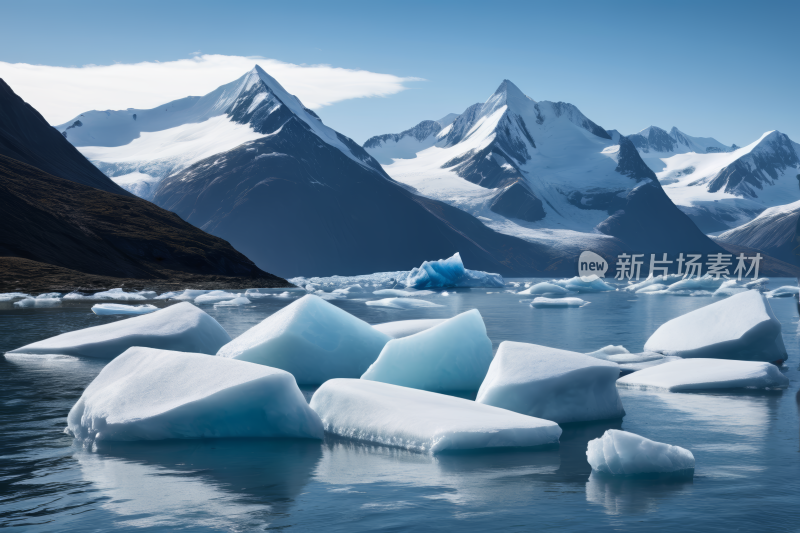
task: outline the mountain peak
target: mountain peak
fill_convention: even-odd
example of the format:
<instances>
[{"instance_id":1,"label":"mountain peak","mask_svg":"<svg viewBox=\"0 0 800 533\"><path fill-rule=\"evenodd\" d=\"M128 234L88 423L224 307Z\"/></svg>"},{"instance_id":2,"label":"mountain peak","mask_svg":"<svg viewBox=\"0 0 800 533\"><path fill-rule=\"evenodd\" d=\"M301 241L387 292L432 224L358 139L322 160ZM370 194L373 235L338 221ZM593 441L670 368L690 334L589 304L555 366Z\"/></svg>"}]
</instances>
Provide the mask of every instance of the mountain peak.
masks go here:
<instances>
[{"instance_id":1,"label":"mountain peak","mask_svg":"<svg viewBox=\"0 0 800 533\"><path fill-rule=\"evenodd\" d=\"M507 79L504 79L493 95L493 97L504 97L506 101L517 101L519 100L526 101L530 100L514 83Z\"/></svg>"}]
</instances>

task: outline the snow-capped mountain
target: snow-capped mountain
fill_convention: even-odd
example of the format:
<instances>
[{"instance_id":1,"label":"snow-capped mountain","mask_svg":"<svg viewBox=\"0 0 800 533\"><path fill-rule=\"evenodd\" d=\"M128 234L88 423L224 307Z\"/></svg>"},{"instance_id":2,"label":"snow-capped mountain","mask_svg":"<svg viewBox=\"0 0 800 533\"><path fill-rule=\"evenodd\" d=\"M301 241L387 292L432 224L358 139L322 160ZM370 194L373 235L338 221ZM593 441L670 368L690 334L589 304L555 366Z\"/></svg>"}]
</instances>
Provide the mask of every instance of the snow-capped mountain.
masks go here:
<instances>
[{"instance_id":1,"label":"snow-capped mountain","mask_svg":"<svg viewBox=\"0 0 800 533\"><path fill-rule=\"evenodd\" d=\"M352 140L331 129L258 66L238 80L200 98L188 98L146 111L91 112L79 117L83 126L63 130L75 143L91 143L80 148L94 155L96 164L120 178L145 175L158 181L153 185L152 201L216 236L223 237L265 269L287 275L346 275L372 272L407 270L425 260L443 258L459 251L470 268L512 275L533 275L544 272L572 274L575 258L565 258L561 252L493 231L472 216L450 206L415 194L411 189L390 179L378 162ZM174 118L159 118L173 112Z\"/></svg>"},{"instance_id":2,"label":"snow-capped mountain","mask_svg":"<svg viewBox=\"0 0 800 533\"><path fill-rule=\"evenodd\" d=\"M643 159L656 173L663 169L663 159L675 155L689 152L702 153L721 153L731 151L731 147L726 146L712 138L693 137L685 134L675 127L668 133L664 130L653 125L635 134L627 136L636 147Z\"/></svg>"},{"instance_id":3,"label":"snow-capped mountain","mask_svg":"<svg viewBox=\"0 0 800 533\"><path fill-rule=\"evenodd\" d=\"M436 121L430 120L425 120L413 127L398 134L387 134L372 137L365 142L363 146L380 164L390 164L394 158L413 158L416 153L435 144L441 130L453 123L460 115L451 113Z\"/></svg>"},{"instance_id":4,"label":"snow-capped mountain","mask_svg":"<svg viewBox=\"0 0 800 533\"><path fill-rule=\"evenodd\" d=\"M800 146L778 131L764 133L761 138L747 146L723 153L703 153L689 152L662 159L663 167L657 175L666 193L706 233L719 232L745 224L767 208L786 204L800 199L800 184L797 177L800 173Z\"/></svg>"},{"instance_id":5,"label":"snow-capped mountain","mask_svg":"<svg viewBox=\"0 0 800 533\"><path fill-rule=\"evenodd\" d=\"M276 83L270 91L264 90L259 72L255 69L234 82L224 85L202 97L186 97L149 110L129 109L122 111L89 111L56 128L93 163L122 187L145 199L151 199L161 180L203 159L272 133L291 116L299 118L315 133L319 140L340 150L358 164L378 169L378 165L350 140L323 125L316 114L305 107Z\"/></svg>"},{"instance_id":6,"label":"snow-capped mountain","mask_svg":"<svg viewBox=\"0 0 800 533\"><path fill-rule=\"evenodd\" d=\"M669 200L662 190L652 170L645 164L631 141L615 132L608 132L583 115L575 106L561 102L537 102L526 96L507 79L486 102L470 106L449 126L434 134L426 130L425 142L418 142L414 154L388 150L396 136L381 136L370 139L364 146L368 152L381 158L385 169L392 178L411 186L424 195L448 203L480 218L487 226L504 233L569 251L602 247L605 239L622 236L628 249L669 251L676 247L701 250L716 248ZM424 122L408 132L424 130Z\"/></svg>"},{"instance_id":7,"label":"snow-capped mountain","mask_svg":"<svg viewBox=\"0 0 800 533\"><path fill-rule=\"evenodd\" d=\"M800 222L800 200L790 204L768 208L754 219L747 223L722 233L714 239L718 242L727 245L743 246L755 249L781 260L793 264L798 264L800 257L800 243L798 229L798 222Z\"/></svg>"}]
</instances>

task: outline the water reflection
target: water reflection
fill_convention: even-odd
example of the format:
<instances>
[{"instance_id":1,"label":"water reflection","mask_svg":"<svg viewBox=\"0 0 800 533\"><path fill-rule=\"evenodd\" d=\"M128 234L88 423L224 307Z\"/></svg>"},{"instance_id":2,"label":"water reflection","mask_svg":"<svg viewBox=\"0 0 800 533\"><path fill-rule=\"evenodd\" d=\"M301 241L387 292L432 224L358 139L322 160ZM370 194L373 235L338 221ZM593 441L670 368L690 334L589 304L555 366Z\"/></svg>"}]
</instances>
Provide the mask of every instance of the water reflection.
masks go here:
<instances>
[{"instance_id":1,"label":"water reflection","mask_svg":"<svg viewBox=\"0 0 800 533\"><path fill-rule=\"evenodd\" d=\"M603 506L607 514L615 515L651 512L657 509L661 500L691 489L693 482L692 477L634 478L624 478L609 476L603 476L593 472L586 484L586 498L588 502Z\"/></svg>"},{"instance_id":2,"label":"water reflection","mask_svg":"<svg viewBox=\"0 0 800 533\"><path fill-rule=\"evenodd\" d=\"M213 528L261 528L279 516L285 515L310 479L322 455L321 442L308 440L226 439L216 440L105 444L95 452L79 451L75 454L85 480L103 495L102 507L118 516L114 523L142 527L170 527L191 525Z\"/></svg>"}]
</instances>

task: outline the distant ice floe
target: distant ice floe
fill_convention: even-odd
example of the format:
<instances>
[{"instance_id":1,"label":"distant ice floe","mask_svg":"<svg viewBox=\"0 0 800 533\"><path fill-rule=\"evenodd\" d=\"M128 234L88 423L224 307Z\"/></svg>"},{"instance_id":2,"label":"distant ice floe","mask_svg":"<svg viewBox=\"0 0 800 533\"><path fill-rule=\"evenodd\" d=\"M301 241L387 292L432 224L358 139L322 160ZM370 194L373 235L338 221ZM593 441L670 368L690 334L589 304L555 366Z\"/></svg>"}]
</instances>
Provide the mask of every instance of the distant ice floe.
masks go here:
<instances>
[{"instance_id":1,"label":"distant ice floe","mask_svg":"<svg viewBox=\"0 0 800 533\"><path fill-rule=\"evenodd\" d=\"M589 304L590 302L575 297L561 298L556 298L536 297L530 304L531 307L538 308L566 308L573 307L575 308L582 307Z\"/></svg>"},{"instance_id":2,"label":"distant ice floe","mask_svg":"<svg viewBox=\"0 0 800 533\"><path fill-rule=\"evenodd\" d=\"M381 289L379 290L373 291L373 294L379 296L405 297L420 296L426 296L431 295L436 293L434 291L424 290L411 290L389 289Z\"/></svg>"},{"instance_id":3,"label":"distant ice floe","mask_svg":"<svg viewBox=\"0 0 800 533\"><path fill-rule=\"evenodd\" d=\"M321 418L325 431L342 437L432 454L446 451L500 447L522 447L557 444L562 430L555 422L527 416L460 398L374 381L347 379L334 379L324 383L313 395L310 405Z\"/></svg>"},{"instance_id":4,"label":"distant ice floe","mask_svg":"<svg viewBox=\"0 0 800 533\"><path fill-rule=\"evenodd\" d=\"M775 365L765 362L707 359L697 359L682 359L633 373L618 380L617 385L625 388L662 390L672 392L683 392L695 390L742 388L788 388L789 380Z\"/></svg>"},{"instance_id":5,"label":"distant ice floe","mask_svg":"<svg viewBox=\"0 0 800 533\"><path fill-rule=\"evenodd\" d=\"M627 349L622 346L616 346L610 345L594 352L588 353L586 355L618 364L621 372L626 373L635 372L643 369L663 364L672 361L681 360L681 357L671 356L666 356L662 354L654 352L630 353Z\"/></svg>"},{"instance_id":6,"label":"distant ice floe","mask_svg":"<svg viewBox=\"0 0 800 533\"><path fill-rule=\"evenodd\" d=\"M37 297L35 298L29 297L15 302L14 303L15 306L26 308L31 307L49 307L53 306L60 305L62 301L60 298L43 298Z\"/></svg>"},{"instance_id":7,"label":"distant ice floe","mask_svg":"<svg viewBox=\"0 0 800 533\"><path fill-rule=\"evenodd\" d=\"M781 324L775 316L766 297L755 290L748 290L673 319L661 325L645 344L644 350L686 358L710 358L752 360L771 362L785 361L788 356L781 335Z\"/></svg>"},{"instance_id":8,"label":"distant ice floe","mask_svg":"<svg viewBox=\"0 0 800 533\"><path fill-rule=\"evenodd\" d=\"M707 274L699 278L695 277L687 278L679 274L668 274L649 278L641 282L630 284L621 290L644 295L705 296L728 297L749 290L764 291L769 280L767 277L749 281L739 281L722 277L716 279L712 276Z\"/></svg>"},{"instance_id":9,"label":"distant ice floe","mask_svg":"<svg viewBox=\"0 0 800 533\"><path fill-rule=\"evenodd\" d=\"M411 309L443 307L442 305L429 301L403 297L401 298L388 298L377 300L366 301L365 304L369 306L391 308L405 310Z\"/></svg>"},{"instance_id":10,"label":"distant ice floe","mask_svg":"<svg viewBox=\"0 0 800 533\"><path fill-rule=\"evenodd\" d=\"M793 297L798 294L800 294L800 287L796 286L783 286L766 293L767 298L774 298Z\"/></svg>"},{"instance_id":11,"label":"distant ice floe","mask_svg":"<svg viewBox=\"0 0 800 533\"><path fill-rule=\"evenodd\" d=\"M251 304L252 303L248 298L244 297L238 297L231 300L218 301L214 305L215 308L220 307L238 307Z\"/></svg>"},{"instance_id":12,"label":"distant ice floe","mask_svg":"<svg viewBox=\"0 0 800 533\"><path fill-rule=\"evenodd\" d=\"M89 295L83 294L78 292L74 292L67 294L62 298L65 300L119 300L123 301L140 300L151 300L157 298L157 293L153 291L126 292L121 288L117 288L106 291L99 292Z\"/></svg>"},{"instance_id":13,"label":"distant ice floe","mask_svg":"<svg viewBox=\"0 0 800 533\"><path fill-rule=\"evenodd\" d=\"M362 375L361 379L386 383L436 392L477 391L492 361L492 344L486 333L486 328L478 310L471 310L416 334L391 340L384 346L377 359Z\"/></svg>"},{"instance_id":14,"label":"distant ice floe","mask_svg":"<svg viewBox=\"0 0 800 533\"><path fill-rule=\"evenodd\" d=\"M542 282L530 286L516 294L529 295L542 295L559 296L566 295L569 291L568 289L554 283Z\"/></svg>"},{"instance_id":15,"label":"distant ice floe","mask_svg":"<svg viewBox=\"0 0 800 533\"><path fill-rule=\"evenodd\" d=\"M201 354L132 347L108 364L85 390L68 415L66 432L88 444L100 441L121 441L239 437L286 437L323 439L323 428L319 417L309 407L291 374L278 369Z\"/></svg>"},{"instance_id":16,"label":"distant ice floe","mask_svg":"<svg viewBox=\"0 0 800 533\"><path fill-rule=\"evenodd\" d=\"M551 283L562 287L569 291L578 292L600 292L615 291L616 289L611 285L598 278L587 282L576 276L570 279L554 280Z\"/></svg>"},{"instance_id":17,"label":"distant ice floe","mask_svg":"<svg viewBox=\"0 0 800 533\"><path fill-rule=\"evenodd\" d=\"M500 345L476 398L477 402L560 423L568 423L621 418L626 415L615 384L620 372L616 364L578 353L533 344L505 341Z\"/></svg>"},{"instance_id":18,"label":"distant ice floe","mask_svg":"<svg viewBox=\"0 0 800 533\"><path fill-rule=\"evenodd\" d=\"M32 296L26 293L16 292L12 292L10 293L0 293L0 302L10 301L19 298L31 298Z\"/></svg>"},{"instance_id":19,"label":"distant ice floe","mask_svg":"<svg viewBox=\"0 0 800 533\"><path fill-rule=\"evenodd\" d=\"M234 299L240 297L242 293L233 293L221 290L215 290L199 295L194 298L194 304L203 304L214 303Z\"/></svg>"},{"instance_id":20,"label":"distant ice floe","mask_svg":"<svg viewBox=\"0 0 800 533\"><path fill-rule=\"evenodd\" d=\"M291 373L300 385L318 385L330 379L341 377L359 378L376 359L390 338L363 321L341 309L313 295L306 295L270 316L232 341L219 348L217 356L251 362L286 370Z\"/></svg>"},{"instance_id":21,"label":"distant ice floe","mask_svg":"<svg viewBox=\"0 0 800 533\"><path fill-rule=\"evenodd\" d=\"M120 304L95 304L91 309L96 315L139 315L151 313L157 311L158 307L148 304L135 306Z\"/></svg>"},{"instance_id":22,"label":"distant ice floe","mask_svg":"<svg viewBox=\"0 0 800 533\"><path fill-rule=\"evenodd\" d=\"M415 320L408 320L388 322L379 324L374 324L372 327L394 339L406 337L429 329L446 321L448 319L417 319Z\"/></svg>"},{"instance_id":23,"label":"distant ice floe","mask_svg":"<svg viewBox=\"0 0 800 533\"><path fill-rule=\"evenodd\" d=\"M692 474L695 467L695 458L691 452L683 448L653 441L632 433L613 429L608 431L600 438L589 441L586 454L589 463L594 471L602 474L621 476L632 476L646 474L672 474L679 473Z\"/></svg>"},{"instance_id":24,"label":"distant ice floe","mask_svg":"<svg viewBox=\"0 0 800 533\"><path fill-rule=\"evenodd\" d=\"M148 314L66 333L36 342L11 351L8 353L42 354L56 354L89 357L103 359L113 359L132 346L213 354L221 347L230 341L230 337L216 320L190 303L183 302Z\"/></svg>"}]
</instances>

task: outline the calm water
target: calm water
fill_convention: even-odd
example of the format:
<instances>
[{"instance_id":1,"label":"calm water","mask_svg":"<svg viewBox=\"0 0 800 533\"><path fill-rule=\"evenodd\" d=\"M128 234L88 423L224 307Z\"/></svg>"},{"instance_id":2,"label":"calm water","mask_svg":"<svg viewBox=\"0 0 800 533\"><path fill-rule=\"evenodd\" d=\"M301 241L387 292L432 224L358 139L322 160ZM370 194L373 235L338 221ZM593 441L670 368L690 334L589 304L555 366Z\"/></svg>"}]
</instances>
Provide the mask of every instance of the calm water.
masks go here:
<instances>
[{"instance_id":1,"label":"calm water","mask_svg":"<svg viewBox=\"0 0 800 533\"><path fill-rule=\"evenodd\" d=\"M566 426L558 449L465 453L435 457L331 438L321 442L285 440L176 441L106 445L94 453L77 447L63 431L68 410L103 366L103 362L70 358L0 357L0 525L26 531L258 531L278 528L302 531L447 530L587 530L800 531L800 429L797 397L800 383L797 309L793 299L775 299L770 302L781 323L790 359L782 369L792 382L784 392L755 393L674 394L621 390L627 415L622 422ZM530 309L517 295L470 290L428 297L446 307L407 311L370 308L361 301L338 301L334 304L371 323L416 318L445 318L473 308L480 309L495 347L503 340L531 342L587 353L612 343L639 352L649 335L664 321L716 301L711 298L636 296L621 292L584 295L592 304L582 309ZM692 450L698 465L691 481L610 480L593 477L585 456L586 444L609 428L619 428ZM52 309L19 309L0 303L0 352L67 331L120 319L90 314L91 303L72 302ZM291 301L269 297L241 310L202 306L235 337ZM796 283L792 280L773 280L769 288Z\"/></svg>"}]
</instances>

